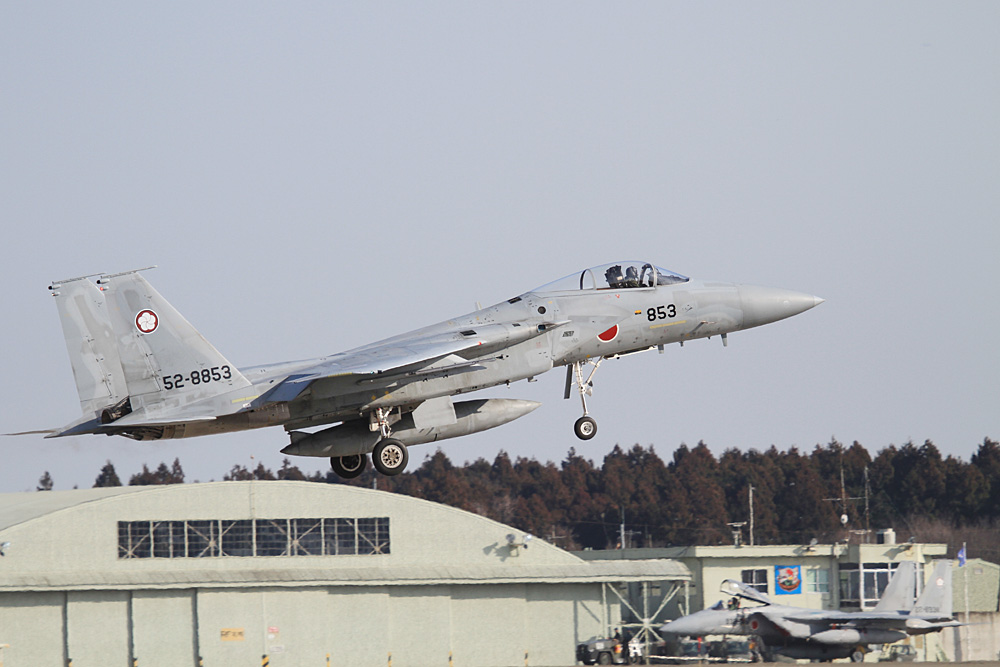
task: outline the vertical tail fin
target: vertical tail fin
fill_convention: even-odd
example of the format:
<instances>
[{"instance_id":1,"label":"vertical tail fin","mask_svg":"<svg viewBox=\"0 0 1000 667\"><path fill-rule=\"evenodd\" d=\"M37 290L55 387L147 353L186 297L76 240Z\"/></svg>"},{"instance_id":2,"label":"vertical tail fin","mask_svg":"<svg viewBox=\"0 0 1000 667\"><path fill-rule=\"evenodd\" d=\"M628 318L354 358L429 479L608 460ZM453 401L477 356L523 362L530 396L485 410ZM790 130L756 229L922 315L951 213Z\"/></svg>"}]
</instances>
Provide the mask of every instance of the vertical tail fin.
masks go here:
<instances>
[{"instance_id":1,"label":"vertical tail fin","mask_svg":"<svg viewBox=\"0 0 1000 667\"><path fill-rule=\"evenodd\" d=\"M873 610L877 612L909 611L913 608L916 578L915 564L911 561L904 561L899 564L881 598Z\"/></svg>"},{"instance_id":2,"label":"vertical tail fin","mask_svg":"<svg viewBox=\"0 0 1000 667\"><path fill-rule=\"evenodd\" d=\"M100 277L98 284L107 287L108 314L117 340L117 349L133 409L157 407L176 407L228 392L236 388L252 386L250 382L136 271Z\"/></svg>"},{"instance_id":3,"label":"vertical tail fin","mask_svg":"<svg viewBox=\"0 0 1000 667\"><path fill-rule=\"evenodd\" d=\"M912 614L937 618L951 618L953 613L952 570L952 562L948 560L940 560L935 562L935 568L922 593L916 601Z\"/></svg>"},{"instance_id":4,"label":"vertical tail fin","mask_svg":"<svg viewBox=\"0 0 1000 667\"><path fill-rule=\"evenodd\" d=\"M108 315L105 295L87 276L53 282L49 288L56 302L83 414L92 417L127 398L128 392L117 348L114 332Z\"/></svg>"}]
</instances>

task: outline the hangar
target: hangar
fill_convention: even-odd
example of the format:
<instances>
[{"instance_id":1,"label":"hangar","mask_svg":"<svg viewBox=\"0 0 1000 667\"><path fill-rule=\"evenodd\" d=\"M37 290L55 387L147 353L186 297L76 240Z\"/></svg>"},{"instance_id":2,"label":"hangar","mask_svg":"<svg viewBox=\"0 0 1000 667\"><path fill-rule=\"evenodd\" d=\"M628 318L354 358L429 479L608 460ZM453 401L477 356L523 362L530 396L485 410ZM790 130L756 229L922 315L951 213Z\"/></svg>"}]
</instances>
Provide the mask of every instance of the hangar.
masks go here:
<instances>
[{"instance_id":1,"label":"hangar","mask_svg":"<svg viewBox=\"0 0 1000 667\"><path fill-rule=\"evenodd\" d=\"M284 481L256 481L0 494L0 645L9 644L0 658L7 667L50 665L248 665L393 665L516 666L574 664L576 643L610 633L619 620L617 592L630 583L655 583L665 600L676 596L692 577L686 566L671 560L586 561L513 528L461 510L405 496L342 485Z\"/></svg>"}]
</instances>

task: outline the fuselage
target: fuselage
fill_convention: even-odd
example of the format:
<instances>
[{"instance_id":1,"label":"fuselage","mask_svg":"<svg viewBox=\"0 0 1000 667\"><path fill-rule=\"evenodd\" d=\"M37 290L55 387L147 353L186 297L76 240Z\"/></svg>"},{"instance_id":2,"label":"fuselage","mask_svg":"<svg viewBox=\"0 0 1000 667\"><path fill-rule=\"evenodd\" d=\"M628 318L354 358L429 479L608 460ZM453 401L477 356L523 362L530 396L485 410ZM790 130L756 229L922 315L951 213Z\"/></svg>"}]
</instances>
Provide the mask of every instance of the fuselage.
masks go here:
<instances>
[{"instance_id":1,"label":"fuselage","mask_svg":"<svg viewBox=\"0 0 1000 667\"><path fill-rule=\"evenodd\" d=\"M211 420L165 428L162 437L185 437L283 424L287 430L356 419L377 408L410 408L430 398L457 395L534 377L559 366L592 359L612 357L666 345L735 332L789 317L817 305L822 299L796 292L728 283L692 280L646 264L632 263L637 270L642 265L642 279L611 279L604 276L608 266L586 270L498 304L465 315L327 357L239 369L254 387L233 400L234 412ZM504 325L508 333L473 351L443 359L417 373L401 373L359 378L354 375L326 378L312 384L308 390L289 401L269 401L269 392L300 371L321 364L405 346L411 340L457 331L475 332L477 327L496 327Z\"/></svg>"}]
</instances>

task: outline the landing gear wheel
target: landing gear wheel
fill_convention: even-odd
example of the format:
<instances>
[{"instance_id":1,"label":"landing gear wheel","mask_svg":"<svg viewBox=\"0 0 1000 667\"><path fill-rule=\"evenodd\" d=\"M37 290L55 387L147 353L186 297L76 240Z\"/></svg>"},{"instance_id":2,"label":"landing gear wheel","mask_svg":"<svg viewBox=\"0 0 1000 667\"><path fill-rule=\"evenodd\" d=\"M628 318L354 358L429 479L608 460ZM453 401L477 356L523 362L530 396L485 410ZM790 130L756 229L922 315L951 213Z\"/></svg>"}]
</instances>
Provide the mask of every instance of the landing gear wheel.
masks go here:
<instances>
[{"instance_id":1,"label":"landing gear wheel","mask_svg":"<svg viewBox=\"0 0 1000 667\"><path fill-rule=\"evenodd\" d=\"M379 441L375 446L372 452L372 459L374 467L382 474L388 476L396 476L404 470L408 462L408 453L405 444L398 440L390 438L386 438Z\"/></svg>"},{"instance_id":2,"label":"landing gear wheel","mask_svg":"<svg viewBox=\"0 0 1000 667\"><path fill-rule=\"evenodd\" d=\"M582 440L588 440L594 437L597 432L597 425L595 420L588 416L583 416L576 421L574 425L574 431L577 437Z\"/></svg>"},{"instance_id":3,"label":"landing gear wheel","mask_svg":"<svg viewBox=\"0 0 1000 667\"><path fill-rule=\"evenodd\" d=\"M362 454L337 457L331 457L330 461L333 472L343 479L352 479L358 477L367 467L367 456Z\"/></svg>"},{"instance_id":4,"label":"landing gear wheel","mask_svg":"<svg viewBox=\"0 0 1000 667\"><path fill-rule=\"evenodd\" d=\"M864 652L860 648L851 653L850 657L852 662L864 662Z\"/></svg>"}]
</instances>

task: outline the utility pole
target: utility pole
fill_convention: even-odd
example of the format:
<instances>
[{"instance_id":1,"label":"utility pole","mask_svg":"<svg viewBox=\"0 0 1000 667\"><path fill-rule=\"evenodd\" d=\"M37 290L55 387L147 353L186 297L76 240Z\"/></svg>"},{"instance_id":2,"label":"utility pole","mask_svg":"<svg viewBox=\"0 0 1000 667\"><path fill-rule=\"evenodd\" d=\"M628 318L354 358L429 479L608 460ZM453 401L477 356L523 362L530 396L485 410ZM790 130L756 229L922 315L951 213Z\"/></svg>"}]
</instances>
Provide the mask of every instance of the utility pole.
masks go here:
<instances>
[{"instance_id":1,"label":"utility pole","mask_svg":"<svg viewBox=\"0 0 1000 667\"><path fill-rule=\"evenodd\" d=\"M753 495L754 488L753 485L749 485L749 540L750 546L754 546L754 518Z\"/></svg>"},{"instance_id":2,"label":"utility pole","mask_svg":"<svg viewBox=\"0 0 1000 667\"><path fill-rule=\"evenodd\" d=\"M965 614L966 618L966 630L969 630L970 620L969 587L966 543L963 542L960 565L963 571L964 589ZM966 632L966 653L962 660L967 661L971 659L971 632Z\"/></svg>"},{"instance_id":3,"label":"utility pole","mask_svg":"<svg viewBox=\"0 0 1000 667\"><path fill-rule=\"evenodd\" d=\"M843 461L841 459L840 470L840 476L841 494L839 498L825 498L822 500L839 503L841 508L841 524L846 528L849 521L848 508L848 501L865 500L865 519L866 525L864 530L860 532L865 536L865 543L868 539L868 518L867 465L865 469L865 481L866 491L865 496L859 497L847 497L844 475Z\"/></svg>"},{"instance_id":4,"label":"utility pole","mask_svg":"<svg viewBox=\"0 0 1000 667\"><path fill-rule=\"evenodd\" d=\"M624 507L620 506L621 517L620 530L620 542L621 548L623 551L626 547L625 542L625 522Z\"/></svg>"}]
</instances>

